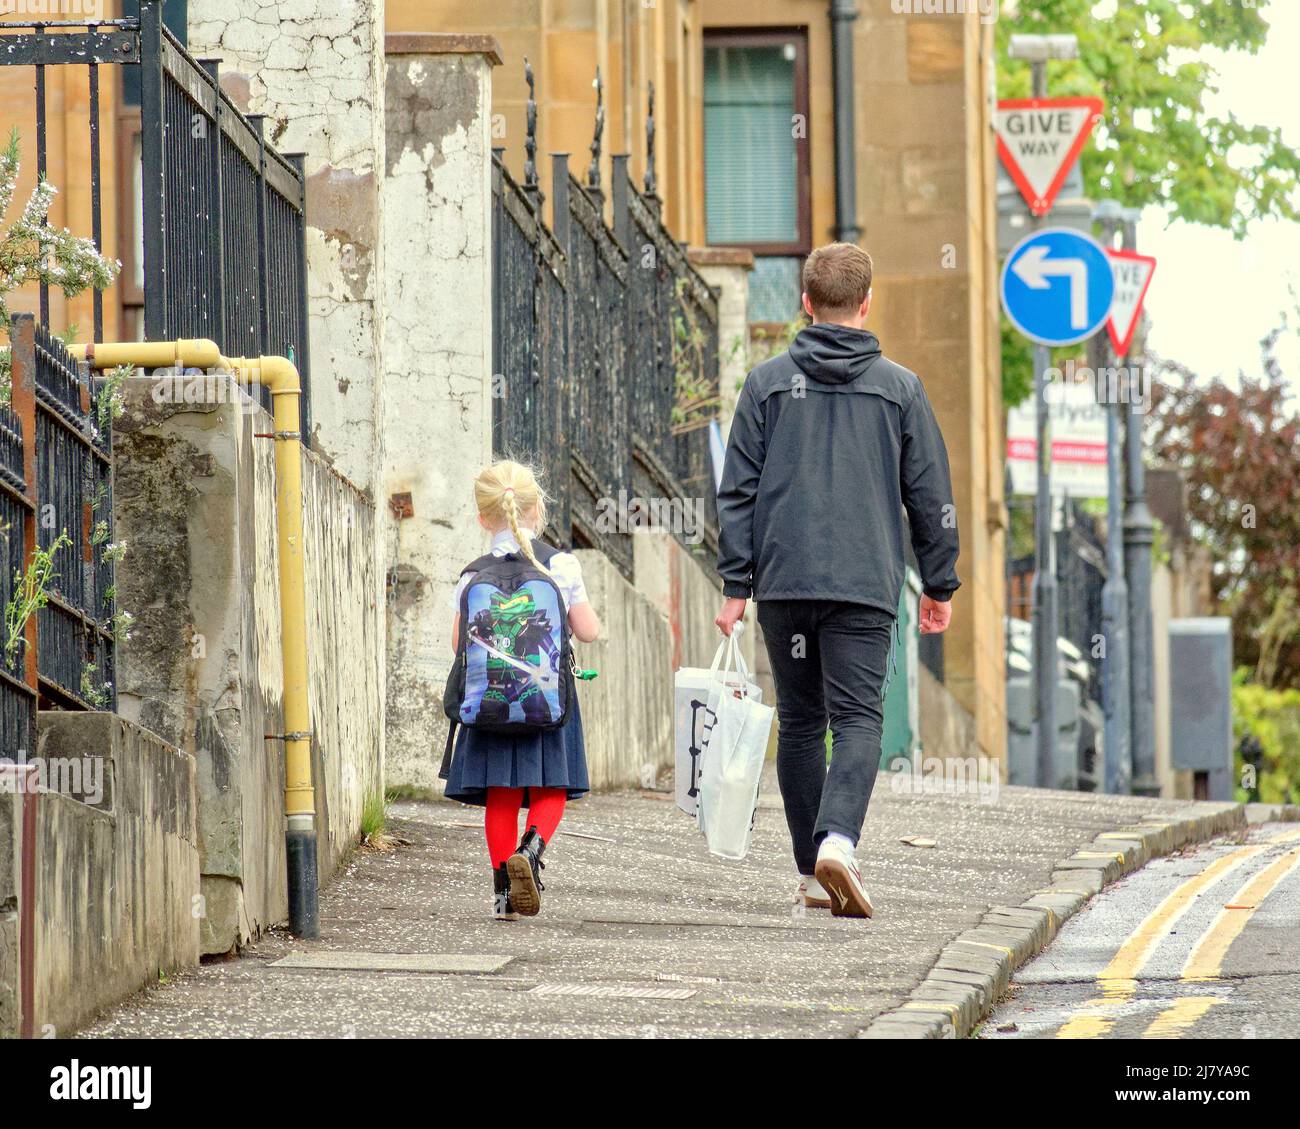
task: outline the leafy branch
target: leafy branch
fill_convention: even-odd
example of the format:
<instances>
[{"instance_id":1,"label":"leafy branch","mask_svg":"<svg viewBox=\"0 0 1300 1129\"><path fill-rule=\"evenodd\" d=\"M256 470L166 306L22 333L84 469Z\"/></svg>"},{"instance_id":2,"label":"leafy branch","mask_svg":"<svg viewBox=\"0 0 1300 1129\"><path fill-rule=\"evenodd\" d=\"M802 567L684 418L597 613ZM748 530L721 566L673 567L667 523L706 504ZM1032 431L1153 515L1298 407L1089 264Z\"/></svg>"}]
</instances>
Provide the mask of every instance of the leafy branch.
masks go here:
<instances>
[{"instance_id":1,"label":"leafy branch","mask_svg":"<svg viewBox=\"0 0 1300 1129\"><path fill-rule=\"evenodd\" d=\"M42 177L20 213L0 233L0 333L7 337L10 323L9 302L15 292L32 282L59 288L68 299L90 288L102 291L114 283L121 269L120 261L101 255L92 240L75 235L67 228L49 224L48 215L58 190ZM0 222L5 218L16 193L20 170L19 133L15 127L0 154ZM11 360L8 350L0 350L0 405L10 402Z\"/></svg>"},{"instance_id":2,"label":"leafy branch","mask_svg":"<svg viewBox=\"0 0 1300 1129\"><path fill-rule=\"evenodd\" d=\"M4 652L6 666L13 668L20 648L26 644L25 627L31 616L48 605L51 584L57 575L54 570L55 558L58 552L72 543L65 529L58 536L47 549L37 548L25 570L15 570L15 592L4 612L5 641Z\"/></svg>"},{"instance_id":3,"label":"leafy branch","mask_svg":"<svg viewBox=\"0 0 1300 1129\"><path fill-rule=\"evenodd\" d=\"M1011 98L1029 95L1030 69L1025 63L1007 58L1010 35L1027 32L1074 32L1079 40L1079 59L1051 64L1052 95L1101 95L1107 106L1094 144L1081 157L1085 190L1091 199L1113 198L1130 207L1157 205L1166 208L1172 219L1224 228L1241 240L1255 219L1299 220L1300 154L1287 144L1280 129L1210 112L1208 101L1220 91L1214 61L1215 50L1258 53L1270 30L1264 17L1268 2L1195 4L1177 0L1134 0L1113 6L1104 19L1094 15L1095 0L1020 0L1017 20L1000 20L997 27L998 97Z\"/></svg>"},{"instance_id":4,"label":"leafy branch","mask_svg":"<svg viewBox=\"0 0 1300 1129\"><path fill-rule=\"evenodd\" d=\"M95 402L96 424L100 432L106 432L125 411L125 400L123 388L126 379L134 373L134 365L124 364L105 371L97 392Z\"/></svg>"}]
</instances>

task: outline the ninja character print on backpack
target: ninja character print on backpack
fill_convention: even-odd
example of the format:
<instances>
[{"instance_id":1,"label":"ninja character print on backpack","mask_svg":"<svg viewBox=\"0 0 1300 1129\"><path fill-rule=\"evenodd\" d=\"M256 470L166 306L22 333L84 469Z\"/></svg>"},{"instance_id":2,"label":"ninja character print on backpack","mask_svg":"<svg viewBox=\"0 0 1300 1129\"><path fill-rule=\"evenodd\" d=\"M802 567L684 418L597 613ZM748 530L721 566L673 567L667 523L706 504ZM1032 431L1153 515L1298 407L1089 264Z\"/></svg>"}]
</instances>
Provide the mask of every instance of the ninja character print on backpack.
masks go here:
<instances>
[{"instance_id":1,"label":"ninja character print on backpack","mask_svg":"<svg viewBox=\"0 0 1300 1129\"><path fill-rule=\"evenodd\" d=\"M493 879L492 915L499 921L535 915L541 907L543 852L553 837L568 801L586 795L589 785L581 717L574 681L592 678L596 672L577 669L571 641L593 642L602 630L587 595L578 558L538 538L546 523L545 494L531 469L511 460L487 466L473 482L479 525L492 535L490 551L464 566L452 600L454 656L442 705L450 725L440 773L448 798L485 807L485 829ZM519 836L519 813L527 808L524 834Z\"/></svg>"},{"instance_id":2,"label":"ninja character print on backpack","mask_svg":"<svg viewBox=\"0 0 1300 1129\"><path fill-rule=\"evenodd\" d=\"M550 583L528 580L511 595L483 582L471 584L465 592L468 606L466 696L460 707L460 724L496 725L513 721L545 727L562 720L561 682L562 634L566 614L558 590Z\"/></svg>"}]
</instances>

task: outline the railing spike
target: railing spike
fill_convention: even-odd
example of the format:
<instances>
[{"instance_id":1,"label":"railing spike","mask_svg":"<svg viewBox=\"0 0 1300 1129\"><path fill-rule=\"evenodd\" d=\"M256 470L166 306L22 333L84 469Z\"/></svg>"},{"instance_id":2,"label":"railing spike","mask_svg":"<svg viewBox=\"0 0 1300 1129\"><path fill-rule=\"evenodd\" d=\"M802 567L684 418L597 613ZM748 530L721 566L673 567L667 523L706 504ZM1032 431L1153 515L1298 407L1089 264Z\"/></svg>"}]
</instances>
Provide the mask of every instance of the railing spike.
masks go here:
<instances>
[{"instance_id":1,"label":"railing spike","mask_svg":"<svg viewBox=\"0 0 1300 1129\"><path fill-rule=\"evenodd\" d=\"M529 59L525 55L524 60L525 78L529 92L526 107L525 161L523 187L531 191L538 191L538 177L535 159L537 146L537 106L535 94L535 78Z\"/></svg>"},{"instance_id":2,"label":"railing spike","mask_svg":"<svg viewBox=\"0 0 1300 1129\"><path fill-rule=\"evenodd\" d=\"M593 139L589 148L592 155L592 159L588 169L587 188L597 191L601 190L600 160L605 114L603 103L603 83L598 65L595 79L593 84L596 90L596 113Z\"/></svg>"},{"instance_id":3,"label":"railing spike","mask_svg":"<svg viewBox=\"0 0 1300 1129\"><path fill-rule=\"evenodd\" d=\"M654 84L651 79L648 83L648 105L646 123L646 168L644 176L644 187L646 196L656 197L655 159L655 95Z\"/></svg>"}]
</instances>

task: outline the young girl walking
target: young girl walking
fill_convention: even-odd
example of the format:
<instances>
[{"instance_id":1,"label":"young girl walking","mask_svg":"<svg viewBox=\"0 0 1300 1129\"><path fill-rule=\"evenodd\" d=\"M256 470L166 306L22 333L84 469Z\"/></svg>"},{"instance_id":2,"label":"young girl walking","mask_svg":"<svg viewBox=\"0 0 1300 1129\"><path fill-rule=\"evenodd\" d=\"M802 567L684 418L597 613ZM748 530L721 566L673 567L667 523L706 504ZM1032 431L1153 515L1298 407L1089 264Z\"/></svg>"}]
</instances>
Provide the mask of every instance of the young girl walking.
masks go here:
<instances>
[{"instance_id":1,"label":"young girl walking","mask_svg":"<svg viewBox=\"0 0 1300 1129\"><path fill-rule=\"evenodd\" d=\"M570 662L567 635L586 643L597 639L601 625L589 603L578 559L535 538L545 524L545 495L531 469L512 460L488 465L473 482L479 522L492 536L490 553L470 563L462 573L454 597L453 646L470 682L478 671L473 710L478 723L461 728L440 771L448 798L485 807L486 843L493 872L493 916L500 921L535 915L540 909L542 854L562 818L567 800L583 796L589 789L583 733L577 698L570 682L567 713L557 726L549 720L560 711L560 660ZM476 577L487 578L515 563L534 568L553 581L564 604L558 612L568 626L552 624L544 605L550 586L534 582L491 597L490 609L468 609L470 624L462 623L463 595ZM519 838L519 813L527 807L526 831ZM462 632L469 632L461 654Z\"/></svg>"}]
</instances>

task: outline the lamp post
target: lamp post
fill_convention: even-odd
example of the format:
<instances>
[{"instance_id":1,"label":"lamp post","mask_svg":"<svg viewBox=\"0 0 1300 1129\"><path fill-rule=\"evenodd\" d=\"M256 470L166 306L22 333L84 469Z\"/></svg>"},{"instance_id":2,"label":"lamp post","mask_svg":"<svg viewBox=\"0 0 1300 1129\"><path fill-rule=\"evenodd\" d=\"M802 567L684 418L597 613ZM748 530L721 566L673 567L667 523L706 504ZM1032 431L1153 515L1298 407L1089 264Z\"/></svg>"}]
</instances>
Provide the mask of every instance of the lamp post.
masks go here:
<instances>
[{"instance_id":1,"label":"lamp post","mask_svg":"<svg viewBox=\"0 0 1300 1129\"><path fill-rule=\"evenodd\" d=\"M1153 523L1146 498L1142 434L1148 388L1145 378L1145 330L1140 322L1128 355L1127 494L1123 528L1125 566L1129 590L1129 634L1132 650L1130 667L1132 790L1136 795L1159 796L1160 787L1156 774L1153 681L1154 666L1151 585L1152 578L1151 553L1154 537ZM1141 211L1129 208L1123 215L1123 248L1136 251L1136 224Z\"/></svg>"}]
</instances>

